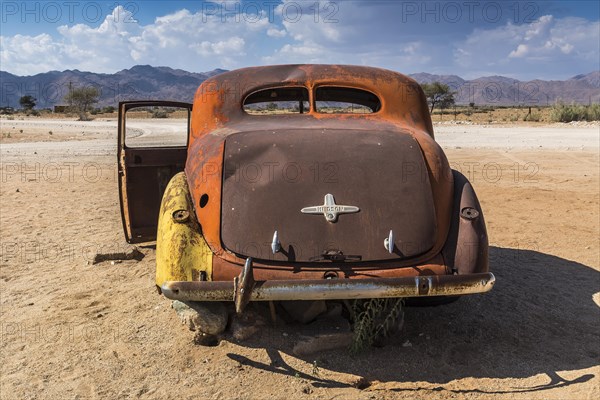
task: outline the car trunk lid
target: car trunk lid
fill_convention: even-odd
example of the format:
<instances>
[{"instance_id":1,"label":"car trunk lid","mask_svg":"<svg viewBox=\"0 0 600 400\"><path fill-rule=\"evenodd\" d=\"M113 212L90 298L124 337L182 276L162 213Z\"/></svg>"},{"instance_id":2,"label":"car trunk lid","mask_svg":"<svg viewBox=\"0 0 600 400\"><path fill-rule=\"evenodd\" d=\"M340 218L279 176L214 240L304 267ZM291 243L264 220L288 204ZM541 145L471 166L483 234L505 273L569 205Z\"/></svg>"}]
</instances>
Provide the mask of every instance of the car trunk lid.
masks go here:
<instances>
[{"instance_id":1,"label":"car trunk lid","mask_svg":"<svg viewBox=\"0 0 600 400\"><path fill-rule=\"evenodd\" d=\"M436 235L436 219L428 172L420 147L409 133L355 130L291 130L240 132L229 136L225 144L221 221L221 239L224 247L242 257L291 262L346 261L370 261L404 259L421 255L433 247ZM273 256L272 247L275 230L282 250ZM391 230L395 246L390 254L383 241L390 236ZM343 209L339 206L356 207Z\"/></svg>"}]
</instances>

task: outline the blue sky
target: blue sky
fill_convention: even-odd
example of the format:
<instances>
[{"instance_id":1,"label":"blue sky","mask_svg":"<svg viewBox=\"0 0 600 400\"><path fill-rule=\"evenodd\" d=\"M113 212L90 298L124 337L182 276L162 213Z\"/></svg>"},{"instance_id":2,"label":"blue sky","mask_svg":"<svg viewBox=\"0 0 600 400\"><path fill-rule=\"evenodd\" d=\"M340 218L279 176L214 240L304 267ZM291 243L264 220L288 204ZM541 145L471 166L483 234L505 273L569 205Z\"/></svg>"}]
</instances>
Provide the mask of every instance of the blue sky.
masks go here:
<instances>
[{"instance_id":1,"label":"blue sky","mask_svg":"<svg viewBox=\"0 0 600 400\"><path fill-rule=\"evenodd\" d=\"M393 1L389 0L355 1L270 0L260 1L116 1L0 1L0 69L19 75L29 75L52 70L74 69L110 73L139 64L166 66L198 72L221 68L232 69L246 66L289 63L339 63L378 66L406 73L426 72L441 74L454 74L467 78L495 75L503 75L523 79L562 79L600 69L600 9L598 1Z\"/></svg>"}]
</instances>

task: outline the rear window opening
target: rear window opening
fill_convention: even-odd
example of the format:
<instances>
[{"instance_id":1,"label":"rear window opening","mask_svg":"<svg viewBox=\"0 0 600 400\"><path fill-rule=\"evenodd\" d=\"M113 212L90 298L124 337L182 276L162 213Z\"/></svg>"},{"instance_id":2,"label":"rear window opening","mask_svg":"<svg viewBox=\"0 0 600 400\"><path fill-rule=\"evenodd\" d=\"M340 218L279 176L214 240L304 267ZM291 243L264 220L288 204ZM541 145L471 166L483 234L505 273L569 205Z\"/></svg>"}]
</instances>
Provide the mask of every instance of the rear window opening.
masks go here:
<instances>
[{"instance_id":1,"label":"rear window opening","mask_svg":"<svg viewBox=\"0 0 600 400\"><path fill-rule=\"evenodd\" d=\"M317 87L315 94L315 107L317 112L322 113L366 114L378 112L381 108L381 103L378 97L372 93L364 90L352 88L340 87Z\"/></svg>"},{"instance_id":2,"label":"rear window opening","mask_svg":"<svg viewBox=\"0 0 600 400\"><path fill-rule=\"evenodd\" d=\"M261 90L251 94L244 100L243 109L246 113L253 115L293 114L309 113L309 99L308 90L303 87L286 87L284 88L274 88Z\"/></svg>"}]
</instances>

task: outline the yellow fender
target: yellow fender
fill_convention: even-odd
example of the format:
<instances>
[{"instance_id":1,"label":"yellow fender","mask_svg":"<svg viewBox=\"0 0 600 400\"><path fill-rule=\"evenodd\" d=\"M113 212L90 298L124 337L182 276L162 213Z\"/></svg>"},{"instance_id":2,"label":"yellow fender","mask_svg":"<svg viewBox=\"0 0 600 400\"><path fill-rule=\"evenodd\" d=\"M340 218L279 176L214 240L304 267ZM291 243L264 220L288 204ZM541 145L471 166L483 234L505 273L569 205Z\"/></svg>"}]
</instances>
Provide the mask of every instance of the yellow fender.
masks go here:
<instances>
[{"instance_id":1,"label":"yellow fender","mask_svg":"<svg viewBox=\"0 0 600 400\"><path fill-rule=\"evenodd\" d=\"M180 172L171 179L163 196L159 215L156 248L156 283L159 289L165 281L189 281L212 280L212 258L213 254L201 233L201 227L196 217L184 172Z\"/></svg>"}]
</instances>

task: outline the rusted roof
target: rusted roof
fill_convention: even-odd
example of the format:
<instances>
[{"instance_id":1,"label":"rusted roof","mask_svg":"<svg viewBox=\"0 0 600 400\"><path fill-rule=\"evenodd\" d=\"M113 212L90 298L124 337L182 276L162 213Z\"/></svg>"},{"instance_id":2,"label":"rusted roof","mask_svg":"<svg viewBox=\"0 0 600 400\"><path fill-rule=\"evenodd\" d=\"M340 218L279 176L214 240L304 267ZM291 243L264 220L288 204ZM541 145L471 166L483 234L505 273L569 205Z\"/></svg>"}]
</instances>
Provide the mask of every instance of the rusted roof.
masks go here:
<instances>
[{"instance_id":1,"label":"rusted roof","mask_svg":"<svg viewBox=\"0 0 600 400\"><path fill-rule=\"evenodd\" d=\"M255 128L259 126L266 127L300 126L307 127L326 127L332 123L338 129L340 121L352 121L354 128L366 121L365 127L371 129L376 128L373 122L378 122L420 130L433 136L433 131L425 97L418 83L409 77L393 71L373 67L340 65L282 65L244 68L217 75L205 81L197 90L194 101L194 114L192 126L192 136L197 137L225 127L236 131ZM372 114L321 114L311 108L310 112L300 115L253 116L245 113L242 107L244 98L257 90L283 86L303 86L308 89L311 105L314 98L314 88L321 86L334 86L349 87L366 90L377 95L381 102L381 110ZM250 126L243 129L239 124Z\"/></svg>"}]
</instances>

